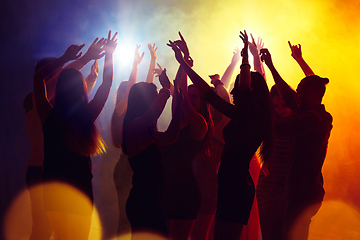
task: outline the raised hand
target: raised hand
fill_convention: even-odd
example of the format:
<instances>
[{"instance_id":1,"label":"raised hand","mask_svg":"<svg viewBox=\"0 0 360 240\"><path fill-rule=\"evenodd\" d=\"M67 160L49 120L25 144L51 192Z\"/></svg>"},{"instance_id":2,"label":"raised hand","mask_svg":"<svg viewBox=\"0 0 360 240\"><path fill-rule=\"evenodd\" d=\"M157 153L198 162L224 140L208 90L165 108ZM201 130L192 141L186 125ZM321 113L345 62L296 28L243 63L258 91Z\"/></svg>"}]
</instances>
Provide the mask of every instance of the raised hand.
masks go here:
<instances>
[{"instance_id":1,"label":"raised hand","mask_svg":"<svg viewBox=\"0 0 360 240\"><path fill-rule=\"evenodd\" d=\"M156 77L159 77L163 71L163 69L160 64L158 64L156 65L160 68L156 69L155 68L153 74L156 74Z\"/></svg>"},{"instance_id":2,"label":"raised hand","mask_svg":"<svg viewBox=\"0 0 360 240\"><path fill-rule=\"evenodd\" d=\"M260 52L261 61L265 62L265 64L269 67L273 66L273 64L272 60L271 55L268 49L264 48L265 49L261 49Z\"/></svg>"},{"instance_id":3,"label":"raised hand","mask_svg":"<svg viewBox=\"0 0 360 240\"><path fill-rule=\"evenodd\" d=\"M249 54L247 52L248 48L248 44L249 44L248 40L248 36L245 30L243 31L245 32L241 32L240 30L240 34L239 36L242 40L244 44L244 47L241 52L241 56L245 57L246 56Z\"/></svg>"},{"instance_id":4,"label":"raised hand","mask_svg":"<svg viewBox=\"0 0 360 240\"><path fill-rule=\"evenodd\" d=\"M134 57L134 64L139 65L142 60L144 56L144 51L140 57L139 53L139 47L140 49L141 45L136 45L136 47Z\"/></svg>"},{"instance_id":5,"label":"raised hand","mask_svg":"<svg viewBox=\"0 0 360 240\"><path fill-rule=\"evenodd\" d=\"M176 43L171 41L170 39L169 42L167 45L172 48L173 52L174 50L176 60L181 64L182 63L185 61L183 56L182 53L182 52Z\"/></svg>"},{"instance_id":6,"label":"raised hand","mask_svg":"<svg viewBox=\"0 0 360 240\"><path fill-rule=\"evenodd\" d=\"M90 46L86 53L85 53L84 57L88 59L88 61L93 60L99 59L103 57L105 53L103 52L104 50L104 46L106 42L107 41L103 38L102 37L99 41L99 38L96 38Z\"/></svg>"},{"instance_id":7,"label":"raised hand","mask_svg":"<svg viewBox=\"0 0 360 240\"><path fill-rule=\"evenodd\" d=\"M162 87L167 89L170 90L171 85L168 77L166 73L166 67L161 73L159 76L159 80L161 85L162 85Z\"/></svg>"},{"instance_id":8,"label":"raised hand","mask_svg":"<svg viewBox=\"0 0 360 240\"><path fill-rule=\"evenodd\" d=\"M303 71L306 76L314 75L314 73L310 66L309 66L303 58L302 55L301 45L300 44L296 45L291 45L290 41L288 41L289 46L291 50L291 55L297 62Z\"/></svg>"},{"instance_id":9,"label":"raised hand","mask_svg":"<svg viewBox=\"0 0 360 240\"><path fill-rule=\"evenodd\" d=\"M105 53L109 54L113 54L116 48L118 39L116 39L116 37L118 33L116 32L113 36L112 38L111 35L111 29L108 34L108 37L104 46Z\"/></svg>"},{"instance_id":10,"label":"raised hand","mask_svg":"<svg viewBox=\"0 0 360 240\"><path fill-rule=\"evenodd\" d=\"M295 60L299 60L302 59L302 55L301 46L300 44L296 45L292 45L289 40L288 42L289 46L291 50L291 55Z\"/></svg>"},{"instance_id":11,"label":"raised hand","mask_svg":"<svg viewBox=\"0 0 360 240\"><path fill-rule=\"evenodd\" d=\"M90 75L96 79L98 75L99 71L99 67L98 62L96 59L91 67L91 70Z\"/></svg>"},{"instance_id":12,"label":"raised hand","mask_svg":"<svg viewBox=\"0 0 360 240\"><path fill-rule=\"evenodd\" d=\"M150 52L151 56L151 58L157 58L156 52L158 48L159 47L155 47L155 42L153 45L149 44L148 43L148 48Z\"/></svg>"},{"instance_id":13,"label":"raised hand","mask_svg":"<svg viewBox=\"0 0 360 240\"><path fill-rule=\"evenodd\" d=\"M256 44L254 38L252 34L250 34L252 40L253 41L249 43L249 49L251 53L253 56L258 55L261 49L263 48L264 44L261 38L259 36Z\"/></svg>"},{"instance_id":14,"label":"raised hand","mask_svg":"<svg viewBox=\"0 0 360 240\"><path fill-rule=\"evenodd\" d=\"M232 64L237 64L239 61L241 57L240 50L237 46L233 53L234 54L231 61Z\"/></svg>"},{"instance_id":15,"label":"raised hand","mask_svg":"<svg viewBox=\"0 0 360 240\"><path fill-rule=\"evenodd\" d=\"M177 40L173 42L180 48L180 49L183 53L184 54L184 58L187 59L188 59L190 55L189 50L187 44L182 35L179 30L179 33L178 31L181 40Z\"/></svg>"},{"instance_id":16,"label":"raised hand","mask_svg":"<svg viewBox=\"0 0 360 240\"><path fill-rule=\"evenodd\" d=\"M75 60L82 56L82 52L79 53L79 51L86 45L84 44L80 45L73 45L69 46L65 52L62 56L62 57L68 61L73 60Z\"/></svg>"}]
</instances>

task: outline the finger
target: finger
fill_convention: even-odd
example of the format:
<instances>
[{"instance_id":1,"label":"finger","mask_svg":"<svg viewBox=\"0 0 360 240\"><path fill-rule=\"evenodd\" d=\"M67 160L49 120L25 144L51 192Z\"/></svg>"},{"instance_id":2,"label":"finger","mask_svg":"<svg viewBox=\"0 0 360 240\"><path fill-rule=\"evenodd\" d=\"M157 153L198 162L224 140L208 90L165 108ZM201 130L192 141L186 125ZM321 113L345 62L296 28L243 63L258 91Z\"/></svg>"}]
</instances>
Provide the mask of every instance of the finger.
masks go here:
<instances>
[{"instance_id":1,"label":"finger","mask_svg":"<svg viewBox=\"0 0 360 240\"><path fill-rule=\"evenodd\" d=\"M95 39L91 45L91 46L94 45L95 45L99 38L98 37L96 38Z\"/></svg>"},{"instance_id":2,"label":"finger","mask_svg":"<svg viewBox=\"0 0 360 240\"><path fill-rule=\"evenodd\" d=\"M109 30L108 35L108 40L110 40L111 36L111 30Z\"/></svg>"},{"instance_id":3,"label":"finger","mask_svg":"<svg viewBox=\"0 0 360 240\"><path fill-rule=\"evenodd\" d=\"M158 48L157 46L154 50L154 52L156 52Z\"/></svg>"},{"instance_id":4,"label":"finger","mask_svg":"<svg viewBox=\"0 0 360 240\"><path fill-rule=\"evenodd\" d=\"M185 43L185 41L180 31L178 32L180 37L181 41L184 41Z\"/></svg>"},{"instance_id":5,"label":"finger","mask_svg":"<svg viewBox=\"0 0 360 240\"><path fill-rule=\"evenodd\" d=\"M253 36L251 32L250 34L252 41L252 42L256 47L256 44Z\"/></svg>"},{"instance_id":6,"label":"finger","mask_svg":"<svg viewBox=\"0 0 360 240\"><path fill-rule=\"evenodd\" d=\"M117 31L113 36L111 40L114 41L118 33Z\"/></svg>"},{"instance_id":7,"label":"finger","mask_svg":"<svg viewBox=\"0 0 360 240\"><path fill-rule=\"evenodd\" d=\"M82 44L81 46L80 44L78 51L80 51L85 45L86 44Z\"/></svg>"},{"instance_id":8,"label":"finger","mask_svg":"<svg viewBox=\"0 0 360 240\"><path fill-rule=\"evenodd\" d=\"M173 48L174 44L174 41L173 43L170 39L168 44L167 42L167 45Z\"/></svg>"},{"instance_id":9,"label":"finger","mask_svg":"<svg viewBox=\"0 0 360 240\"><path fill-rule=\"evenodd\" d=\"M292 50L292 46L289 40L288 42L289 46Z\"/></svg>"},{"instance_id":10,"label":"finger","mask_svg":"<svg viewBox=\"0 0 360 240\"><path fill-rule=\"evenodd\" d=\"M245 37L245 35L241 30L240 33L239 37L244 41Z\"/></svg>"},{"instance_id":11,"label":"finger","mask_svg":"<svg viewBox=\"0 0 360 240\"><path fill-rule=\"evenodd\" d=\"M158 63L157 62L157 66L162 70L163 70L162 66Z\"/></svg>"},{"instance_id":12,"label":"finger","mask_svg":"<svg viewBox=\"0 0 360 240\"><path fill-rule=\"evenodd\" d=\"M299 50L301 50L301 44L297 44L299 45Z\"/></svg>"},{"instance_id":13,"label":"finger","mask_svg":"<svg viewBox=\"0 0 360 240\"><path fill-rule=\"evenodd\" d=\"M258 46L261 48L263 48L264 44L261 38L259 36L258 39Z\"/></svg>"},{"instance_id":14,"label":"finger","mask_svg":"<svg viewBox=\"0 0 360 240\"><path fill-rule=\"evenodd\" d=\"M103 45L105 42L106 41L105 38L101 38L96 44L97 45Z\"/></svg>"},{"instance_id":15,"label":"finger","mask_svg":"<svg viewBox=\"0 0 360 240\"><path fill-rule=\"evenodd\" d=\"M99 55L97 59L98 59L102 58L105 54L105 52L103 52L103 53Z\"/></svg>"},{"instance_id":16,"label":"finger","mask_svg":"<svg viewBox=\"0 0 360 240\"><path fill-rule=\"evenodd\" d=\"M75 56L75 59L78 59L80 56L81 58L82 52L79 53L79 54Z\"/></svg>"}]
</instances>

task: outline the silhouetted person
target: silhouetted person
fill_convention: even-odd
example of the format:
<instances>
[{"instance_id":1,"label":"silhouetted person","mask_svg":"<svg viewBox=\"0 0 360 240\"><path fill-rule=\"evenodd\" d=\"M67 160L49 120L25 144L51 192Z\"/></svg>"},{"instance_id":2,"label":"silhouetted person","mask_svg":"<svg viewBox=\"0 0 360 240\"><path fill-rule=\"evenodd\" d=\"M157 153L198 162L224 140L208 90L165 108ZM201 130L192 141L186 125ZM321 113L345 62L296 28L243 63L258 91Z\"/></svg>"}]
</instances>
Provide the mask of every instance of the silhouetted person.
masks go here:
<instances>
[{"instance_id":1,"label":"silhouetted person","mask_svg":"<svg viewBox=\"0 0 360 240\"><path fill-rule=\"evenodd\" d=\"M26 185L29 191L31 207L32 221L32 226L30 240L48 240L52 234L52 228L44 207L43 198L42 180L44 151L43 150L43 137L40 120L36 111L33 93L29 93L24 100L25 115L27 128L29 137L32 147L29 158L27 171L26 174Z\"/></svg>"},{"instance_id":2,"label":"silhouetted person","mask_svg":"<svg viewBox=\"0 0 360 240\"><path fill-rule=\"evenodd\" d=\"M258 205L261 228L262 238L264 240L279 240L283 239L283 223L285 208L285 182L289 167L294 137L290 135L281 136L276 133L275 142L275 147L274 158L270 159L264 159L256 190L256 194ZM280 122L292 116L292 111L288 108L286 106L279 94L275 85L274 84L270 91L273 102L275 114L275 122Z\"/></svg>"},{"instance_id":3,"label":"silhouetted person","mask_svg":"<svg viewBox=\"0 0 360 240\"><path fill-rule=\"evenodd\" d=\"M223 134L225 143L218 175L218 197L214 238L217 239L239 239L242 231L242 226L247 224L254 197L255 191L254 185L249 173L249 164L254 154L263 141L261 151L263 155L270 154L271 150L269 147L271 143L271 122L272 109L271 100L265 80L259 73L250 73L250 66L248 63L248 41L247 34L241 32L240 36L244 43L244 48L242 52L243 58L240 73L236 80L234 88L231 93L234 99L234 104L229 103L216 94L206 82L186 63L180 50L176 44L170 41L170 45L175 53L175 57L184 69L192 81L198 88L201 95L220 112L231 119L224 129Z\"/></svg>"},{"instance_id":4,"label":"silhouetted person","mask_svg":"<svg viewBox=\"0 0 360 240\"><path fill-rule=\"evenodd\" d=\"M43 200L43 194L42 179L44 155L44 139L40 120L36 108L35 98L33 92L31 92L26 97L23 104L25 111L25 116L28 134L32 147L29 158L26 176L26 183L30 196L32 219L32 229L30 239L44 239L48 240L52 234L52 230L50 222L45 210ZM47 86L47 94L49 101L53 100L55 89L51 89L55 87L60 71L64 68L60 67L44 79ZM97 61L95 61L91 68L91 71L85 80L87 87L89 93L93 87L98 75L98 68ZM38 61L35 66L35 72L52 61L57 59L54 57L47 57ZM77 67L79 71L85 64L74 63L67 66L66 68L73 67Z\"/></svg>"},{"instance_id":5,"label":"silhouetted person","mask_svg":"<svg viewBox=\"0 0 360 240\"><path fill-rule=\"evenodd\" d=\"M61 182L69 184L84 193L89 200L93 202L91 165L90 156L101 152L102 144L94 122L101 111L107 99L112 82L113 68L112 55L116 47L116 33L111 39L111 32L109 32L108 39L95 40L81 59L82 63L86 63L93 59L98 59L105 55L103 82L97 91L93 99L89 103L87 97L86 86L83 76L78 70L71 68L62 70L56 85L54 106L50 103L46 94L45 78L59 67L69 61L81 57L78 53L84 45L71 45L62 56L48 64L34 74L34 92L37 111L43 128L44 140L44 170L42 178L44 182ZM83 202L75 202L68 196L49 185L44 186L44 199L45 207L55 234L55 239L87 239L90 230L92 209L84 206Z\"/></svg>"},{"instance_id":6,"label":"silhouetted person","mask_svg":"<svg viewBox=\"0 0 360 240\"><path fill-rule=\"evenodd\" d=\"M282 135L276 134L275 143L275 154L273 159L264 159L263 165L260 176L256 192L256 196L258 197L258 202L262 234L263 240L279 240L284 238L283 226L284 222L285 206L285 185L286 179L290 165L292 149L295 137L290 132L286 135ZM271 89L271 95L273 102L276 123L281 126L282 122L295 116L291 109L287 107L285 103L282 99L275 85ZM304 72L305 76L314 75L313 71L311 69L307 64L302 57L301 46L292 46L289 41L292 57L297 61Z\"/></svg>"},{"instance_id":7,"label":"silhouetted person","mask_svg":"<svg viewBox=\"0 0 360 240\"><path fill-rule=\"evenodd\" d=\"M113 145L117 148L121 148L123 133L123 125L130 88L136 83L138 66L142 60L145 54L144 51L140 57L139 51L138 51L141 45L137 45L135 51L133 64L130 76L128 81L122 81L117 91L115 106L111 121L111 134ZM121 151L120 158L115 166L113 177L117 192L119 213L117 232L118 237L127 232L131 232L131 227L126 215L126 201L129 195L130 190L132 186L131 182L132 172L127 155L122 153ZM157 58L155 45L147 44L151 54L151 59L147 78L145 82L153 83L154 78L153 71L155 67Z\"/></svg>"},{"instance_id":8,"label":"silhouetted person","mask_svg":"<svg viewBox=\"0 0 360 240\"><path fill-rule=\"evenodd\" d=\"M273 65L270 53L267 49L261 49L261 56L262 59L270 69L280 94L286 105L299 115L295 118L276 125L278 135L285 134L292 134L296 136L291 157L291 163L287 177L285 187L286 208L284 221L285 233L285 239L308 239L309 227L311 219L316 213L320 207L324 196L323 179L321 170L326 155L328 140L332 126L332 116L325 109L324 105L321 104L323 96L325 92L325 86L330 80L314 75L308 76L301 80L296 91L292 90L290 86L283 80Z\"/></svg>"},{"instance_id":9,"label":"silhouetted person","mask_svg":"<svg viewBox=\"0 0 360 240\"><path fill-rule=\"evenodd\" d=\"M192 168L192 164L195 157L198 153L204 153L208 150L213 128L212 120L210 114L209 105L200 95L197 89L194 85L187 86L187 75L180 65L176 78L176 81L184 96L182 108L182 119L178 138L174 144L162 146L164 177L165 181L164 188L163 203L165 214L169 229L169 238L176 240L187 240L189 236L200 207L201 201L200 191ZM179 31L180 39L176 41L186 54L186 58L190 64L193 64L185 41Z\"/></svg>"},{"instance_id":10,"label":"silhouetted person","mask_svg":"<svg viewBox=\"0 0 360 240\"><path fill-rule=\"evenodd\" d=\"M130 89L127 107L127 111L124 119L123 130L122 150L128 157L130 165L133 171L132 184L133 185L126 203L126 213L131 225L133 235L139 232L149 232L165 236L167 235L167 229L162 209L160 205L164 183L162 167L162 156L159 145L164 144L170 144L176 141L180 125L181 104L182 102L180 95L177 91L175 95L178 103L171 122L168 128L165 132L161 132L157 131L157 121L164 108L168 98L170 97L170 83L166 75L166 70L159 77L160 82L163 87L158 94L156 87L153 83L141 82L134 85Z\"/></svg>"},{"instance_id":11,"label":"silhouetted person","mask_svg":"<svg viewBox=\"0 0 360 240\"><path fill-rule=\"evenodd\" d=\"M212 235L210 227L215 215L218 185L218 180L217 176L219 165L220 165L221 155L224 146L223 129L228 123L230 119L223 115L212 106L210 106L210 110L214 125L214 130L210 145L208 154L199 154L195 159L193 163L193 167L196 178L198 182L201 195L201 205L191 233L191 240L203 240L210 239ZM231 62L225 71L221 79L219 74L210 75L211 83L214 87L214 91L226 101L230 103L230 96L227 90L227 86L229 85L233 73L241 57L240 55L240 51L237 47L234 52Z\"/></svg>"}]
</instances>

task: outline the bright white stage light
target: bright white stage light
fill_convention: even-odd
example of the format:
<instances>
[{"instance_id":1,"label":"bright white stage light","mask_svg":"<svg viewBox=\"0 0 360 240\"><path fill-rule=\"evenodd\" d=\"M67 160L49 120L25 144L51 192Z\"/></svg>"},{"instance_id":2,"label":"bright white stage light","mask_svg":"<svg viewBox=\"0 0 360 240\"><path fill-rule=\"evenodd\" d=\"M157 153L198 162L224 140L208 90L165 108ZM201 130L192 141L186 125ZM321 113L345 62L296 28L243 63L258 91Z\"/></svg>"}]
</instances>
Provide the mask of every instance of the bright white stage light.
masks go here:
<instances>
[{"instance_id":1,"label":"bright white stage light","mask_svg":"<svg viewBox=\"0 0 360 240\"><path fill-rule=\"evenodd\" d=\"M134 60L135 47L137 47L133 44L122 44L119 46L118 44L114 57L114 62L119 63L121 68L131 67Z\"/></svg>"}]
</instances>

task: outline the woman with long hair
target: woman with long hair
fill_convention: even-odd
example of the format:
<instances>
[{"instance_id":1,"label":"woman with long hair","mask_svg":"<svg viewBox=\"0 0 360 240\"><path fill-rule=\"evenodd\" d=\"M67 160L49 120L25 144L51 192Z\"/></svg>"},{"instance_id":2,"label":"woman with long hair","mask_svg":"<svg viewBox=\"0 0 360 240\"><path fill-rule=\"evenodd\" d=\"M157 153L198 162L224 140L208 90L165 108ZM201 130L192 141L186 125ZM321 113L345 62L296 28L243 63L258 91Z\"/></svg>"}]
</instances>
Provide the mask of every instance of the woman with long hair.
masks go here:
<instances>
[{"instance_id":1,"label":"woman with long hair","mask_svg":"<svg viewBox=\"0 0 360 240\"><path fill-rule=\"evenodd\" d=\"M248 61L248 38L246 32L240 32L240 37L244 43L244 47L242 53L242 64L240 68L240 74L237 76L234 88L231 92L234 100L234 104L229 103L217 95L205 81L186 63L178 46L174 43L170 41L169 45L175 53L175 57L186 72L192 81L198 88L202 96L219 111L232 120L224 128L223 135L225 142L224 149L222 153L220 166L218 174L218 197L214 236L215 239L239 239L241 234L243 225L247 224L255 193L254 184L249 173L249 164L253 156L259 147L262 158L272 153L271 143L272 129L272 105L268 89L265 81L263 77L260 73L251 73Z\"/></svg>"},{"instance_id":2,"label":"woman with long hair","mask_svg":"<svg viewBox=\"0 0 360 240\"><path fill-rule=\"evenodd\" d=\"M131 225L133 235L134 234L145 231L160 235L166 237L168 233L162 209L160 205L164 183L162 167L162 156L159 145L170 144L175 142L179 131L182 99L176 88L174 96L177 101L177 103L172 120L168 128L164 133L157 130L157 121L163 110L167 101L170 96L170 82L166 75L165 69L158 77L163 88L158 93L154 84L145 82L140 82L132 86L129 93L128 103L123 125L123 131L122 150L128 157L129 162L133 172L133 185L126 203L126 213Z\"/></svg>"},{"instance_id":3,"label":"woman with long hair","mask_svg":"<svg viewBox=\"0 0 360 240\"><path fill-rule=\"evenodd\" d=\"M89 59L98 59L105 55L103 82L90 102L88 100L84 78L79 71L71 68L62 70L56 85L54 107L47 98L44 79L59 67L71 60L78 59L81 55L80 51L84 45L71 45L62 56L46 65L34 74L34 92L36 107L42 126L44 137L44 164L43 181L46 183L44 187L44 202L56 239L87 239L90 231L93 198L91 164L90 156L103 152L103 144L94 122L101 111L107 99L112 82L113 70L113 63L112 56L117 44L116 33L112 38L110 30L107 39L96 39L90 47L98 51L87 52L83 57L85 62ZM67 184L81 192L86 198L73 198L69 195L70 191L64 188L54 187L54 182Z\"/></svg>"}]
</instances>

